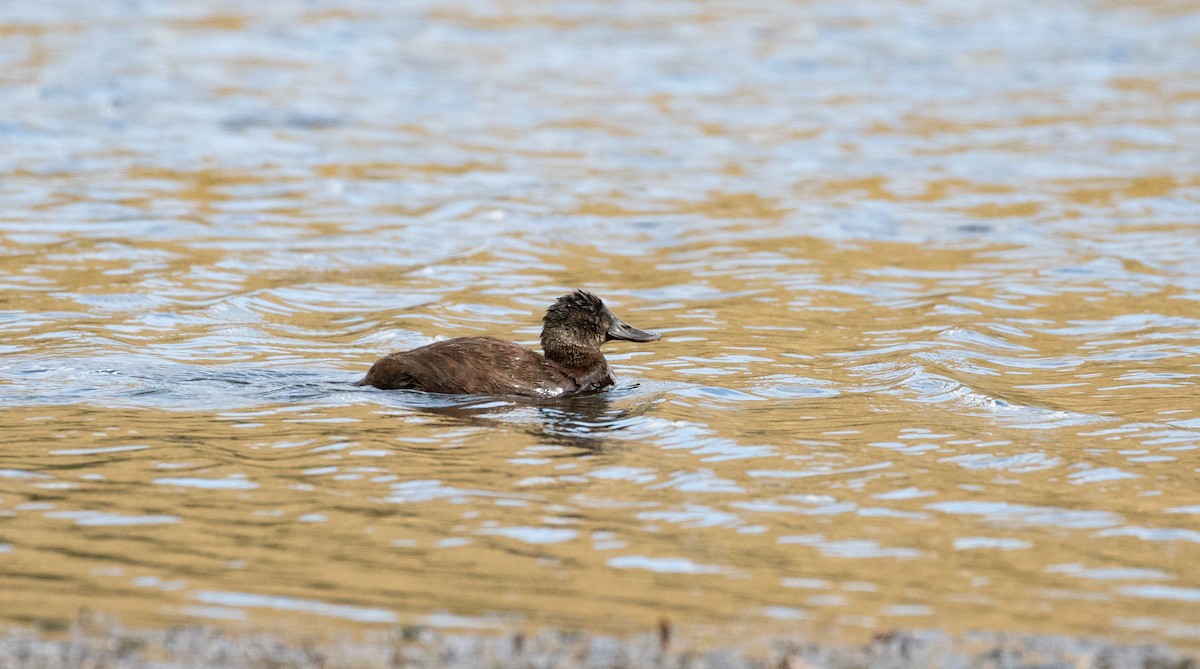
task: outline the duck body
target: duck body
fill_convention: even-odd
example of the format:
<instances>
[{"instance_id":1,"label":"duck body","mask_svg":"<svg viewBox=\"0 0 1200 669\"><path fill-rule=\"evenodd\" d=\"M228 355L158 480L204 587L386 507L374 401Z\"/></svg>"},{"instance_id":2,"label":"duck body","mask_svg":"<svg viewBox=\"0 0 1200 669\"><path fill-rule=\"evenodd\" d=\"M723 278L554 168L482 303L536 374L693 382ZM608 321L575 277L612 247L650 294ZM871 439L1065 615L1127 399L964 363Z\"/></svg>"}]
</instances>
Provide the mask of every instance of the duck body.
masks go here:
<instances>
[{"instance_id":1,"label":"duck body","mask_svg":"<svg viewBox=\"0 0 1200 669\"><path fill-rule=\"evenodd\" d=\"M615 383L606 361L600 368L573 370L547 359L544 355L514 343L489 336L478 336L444 340L414 349L390 354L377 361L358 385L369 385L383 389L412 389L438 393L551 397L597 391Z\"/></svg>"},{"instance_id":2,"label":"duck body","mask_svg":"<svg viewBox=\"0 0 1200 669\"><path fill-rule=\"evenodd\" d=\"M541 339L545 355L511 342L487 336L464 337L435 342L415 349L392 353L376 361L359 385L387 389L409 389L448 394L515 395L549 398L598 392L616 383L611 369L600 350L600 345L612 339L646 342L659 340L659 335L633 328L611 313L599 298L581 290L559 299L545 314Z\"/></svg>"}]
</instances>

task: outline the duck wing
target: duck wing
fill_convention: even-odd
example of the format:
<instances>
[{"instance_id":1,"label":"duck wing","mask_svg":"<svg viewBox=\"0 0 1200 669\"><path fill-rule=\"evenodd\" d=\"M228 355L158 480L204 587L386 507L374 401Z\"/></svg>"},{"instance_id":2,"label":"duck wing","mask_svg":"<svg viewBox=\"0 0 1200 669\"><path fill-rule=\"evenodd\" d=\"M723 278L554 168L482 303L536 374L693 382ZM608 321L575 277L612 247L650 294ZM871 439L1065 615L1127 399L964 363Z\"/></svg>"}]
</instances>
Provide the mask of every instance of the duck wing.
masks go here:
<instances>
[{"instance_id":1,"label":"duck wing","mask_svg":"<svg viewBox=\"0 0 1200 669\"><path fill-rule=\"evenodd\" d=\"M358 385L369 385L384 389L414 389L429 392L458 394L552 396L576 392L580 387L573 378L560 367L540 354L511 342L485 336L459 338L441 341L408 351L392 353L377 361Z\"/></svg>"}]
</instances>

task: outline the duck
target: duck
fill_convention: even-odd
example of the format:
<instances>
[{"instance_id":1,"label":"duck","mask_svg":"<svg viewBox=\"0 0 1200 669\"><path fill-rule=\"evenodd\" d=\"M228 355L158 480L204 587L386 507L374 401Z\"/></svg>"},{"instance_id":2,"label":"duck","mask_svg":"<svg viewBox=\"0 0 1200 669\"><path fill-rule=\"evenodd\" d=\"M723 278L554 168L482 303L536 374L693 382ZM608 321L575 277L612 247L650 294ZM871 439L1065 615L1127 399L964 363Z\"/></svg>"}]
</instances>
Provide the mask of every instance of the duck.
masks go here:
<instances>
[{"instance_id":1,"label":"duck","mask_svg":"<svg viewBox=\"0 0 1200 669\"><path fill-rule=\"evenodd\" d=\"M576 290L559 298L546 311L540 336L542 354L512 342L489 336L476 336L447 339L409 350L391 353L376 361L358 385L388 390L405 389L436 393L552 398L595 393L615 385L614 375L599 347L608 341L653 342L662 338L659 334L638 329L626 323L611 311L600 298L584 290Z\"/></svg>"}]
</instances>

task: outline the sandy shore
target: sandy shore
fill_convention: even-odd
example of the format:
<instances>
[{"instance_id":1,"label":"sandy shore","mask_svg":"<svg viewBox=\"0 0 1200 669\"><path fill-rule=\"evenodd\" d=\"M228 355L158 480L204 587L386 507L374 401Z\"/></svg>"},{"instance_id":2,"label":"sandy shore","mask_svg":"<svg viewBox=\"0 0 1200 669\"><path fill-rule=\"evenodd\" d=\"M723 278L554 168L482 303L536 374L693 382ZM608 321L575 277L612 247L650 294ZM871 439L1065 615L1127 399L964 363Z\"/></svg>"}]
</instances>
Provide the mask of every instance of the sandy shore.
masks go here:
<instances>
[{"instance_id":1,"label":"sandy shore","mask_svg":"<svg viewBox=\"0 0 1200 669\"><path fill-rule=\"evenodd\" d=\"M265 634L242 634L211 627L188 627L163 630L127 630L110 622L77 623L62 635L47 635L28 628L10 628L0 636L0 667L7 669L306 669L528 668L563 669L578 667L612 669L620 668L911 669L1200 669L1200 659L1160 644L1124 645L1097 639L978 632L955 638L932 630L884 634L861 646L829 645L810 639L784 637L731 641L729 646L699 649L665 628L657 634L620 638L578 632L542 631L528 636L522 632L483 634L451 633L413 626L366 634L360 638L306 641Z\"/></svg>"}]
</instances>

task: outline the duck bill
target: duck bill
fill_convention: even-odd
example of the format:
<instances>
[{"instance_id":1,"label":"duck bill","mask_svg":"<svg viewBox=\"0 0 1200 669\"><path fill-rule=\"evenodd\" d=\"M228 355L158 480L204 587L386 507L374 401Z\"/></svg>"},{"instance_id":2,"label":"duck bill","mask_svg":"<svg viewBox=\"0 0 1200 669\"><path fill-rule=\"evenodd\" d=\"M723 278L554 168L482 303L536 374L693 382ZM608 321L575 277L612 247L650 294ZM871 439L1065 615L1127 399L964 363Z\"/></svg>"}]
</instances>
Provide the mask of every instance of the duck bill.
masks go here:
<instances>
[{"instance_id":1,"label":"duck bill","mask_svg":"<svg viewBox=\"0 0 1200 669\"><path fill-rule=\"evenodd\" d=\"M612 322L607 331L607 340L622 340L636 342L651 342L659 340L662 337L656 333L640 330L629 325L614 315L610 314L612 318Z\"/></svg>"}]
</instances>

